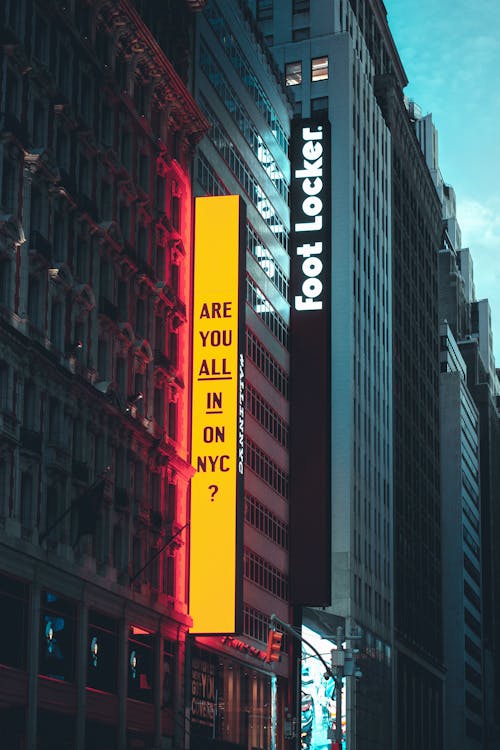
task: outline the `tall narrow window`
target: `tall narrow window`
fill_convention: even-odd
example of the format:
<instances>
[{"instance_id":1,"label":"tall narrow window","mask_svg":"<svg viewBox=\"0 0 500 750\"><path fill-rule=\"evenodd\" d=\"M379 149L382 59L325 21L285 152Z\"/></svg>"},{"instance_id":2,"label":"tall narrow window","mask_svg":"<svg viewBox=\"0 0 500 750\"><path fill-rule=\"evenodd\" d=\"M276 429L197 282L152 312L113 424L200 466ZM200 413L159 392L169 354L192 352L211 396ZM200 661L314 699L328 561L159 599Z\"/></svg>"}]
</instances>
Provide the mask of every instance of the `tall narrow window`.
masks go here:
<instances>
[{"instance_id":1,"label":"tall narrow window","mask_svg":"<svg viewBox=\"0 0 500 750\"><path fill-rule=\"evenodd\" d=\"M50 591L43 591L40 612L39 670L41 675L46 675L54 679L66 681L72 681L74 676L75 662L76 607L74 603Z\"/></svg>"},{"instance_id":2,"label":"tall narrow window","mask_svg":"<svg viewBox=\"0 0 500 750\"><path fill-rule=\"evenodd\" d=\"M58 301L53 301L51 311L51 318L50 335L51 341L54 347L62 352L63 346L63 311L62 304Z\"/></svg>"},{"instance_id":3,"label":"tall narrow window","mask_svg":"<svg viewBox=\"0 0 500 750\"><path fill-rule=\"evenodd\" d=\"M25 381L24 389L23 410L23 425L26 429L35 430L38 422L36 413L37 405L36 391L34 383L31 381Z\"/></svg>"},{"instance_id":4,"label":"tall narrow window","mask_svg":"<svg viewBox=\"0 0 500 750\"><path fill-rule=\"evenodd\" d=\"M0 360L0 410L4 410L8 409L9 403L9 392L8 388L9 382L9 368L6 362Z\"/></svg>"},{"instance_id":5,"label":"tall narrow window","mask_svg":"<svg viewBox=\"0 0 500 750\"><path fill-rule=\"evenodd\" d=\"M21 523L24 528L31 528L32 525L33 513L32 505L33 501L33 474L30 472L23 472L21 479L20 513L20 517Z\"/></svg>"},{"instance_id":6,"label":"tall narrow window","mask_svg":"<svg viewBox=\"0 0 500 750\"><path fill-rule=\"evenodd\" d=\"M128 697L139 701L152 702L153 698L153 656L154 634L138 626L130 625L129 629L128 650Z\"/></svg>"},{"instance_id":7,"label":"tall narrow window","mask_svg":"<svg viewBox=\"0 0 500 750\"><path fill-rule=\"evenodd\" d=\"M177 406L176 402L169 402L168 411L168 433L169 437L176 441L177 437Z\"/></svg>"},{"instance_id":8,"label":"tall narrow window","mask_svg":"<svg viewBox=\"0 0 500 750\"><path fill-rule=\"evenodd\" d=\"M2 176L0 200L0 204L6 212L14 211L16 204L16 192L15 188L16 178L16 168L13 162L8 158L4 158L2 164Z\"/></svg>"},{"instance_id":9,"label":"tall narrow window","mask_svg":"<svg viewBox=\"0 0 500 750\"><path fill-rule=\"evenodd\" d=\"M11 265L10 260L6 258L2 258L0 261L0 305L7 307L10 307L11 302L10 297L11 281L10 277L11 271Z\"/></svg>"}]
</instances>

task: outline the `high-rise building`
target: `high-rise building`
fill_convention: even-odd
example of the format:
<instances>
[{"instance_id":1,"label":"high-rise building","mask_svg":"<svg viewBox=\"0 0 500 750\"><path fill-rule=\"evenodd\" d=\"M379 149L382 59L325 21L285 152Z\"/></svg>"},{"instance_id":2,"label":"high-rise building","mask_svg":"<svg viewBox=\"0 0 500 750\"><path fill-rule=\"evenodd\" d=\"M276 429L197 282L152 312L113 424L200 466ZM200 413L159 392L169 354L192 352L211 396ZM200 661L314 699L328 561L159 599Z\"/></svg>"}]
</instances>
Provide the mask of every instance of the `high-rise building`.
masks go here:
<instances>
[{"instance_id":1,"label":"high-rise building","mask_svg":"<svg viewBox=\"0 0 500 750\"><path fill-rule=\"evenodd\" d=\"M209 0L203 12L196 16L194 97L211 127L197 152L193 186L196 196L240 195L246 214L242 239L246 250L241 287L245 302L246 386L244 452L243 609L242 630L233 635L197 635L190 641L193 684L201 674L214 674L214 694L203 698L209 701L214 722L207 722L204 706L193 700L191 711L191 747L196 749L236 747L283 748L297 710L289 678L291 639L283 639L281 661L268 666L263 659L272 613L285 622L290 622L288 562L289 472L288 449L289 351L288 250L289 218L288 196L290 179L288 148L291 110L275 64L245 4L232 0ZM214 226L214 264L217 258L218 230Z\"/></svg>"},{"instance_id":2,"label":"high-rise building","mask_svg":"<svg viewBox=\"0 0 500 750\"><path fill-rule=\"evenodd\" d=\"M499 384L494 360L489 300L476 301L471 253L468 248L461 248L461 231L457 220L454 188L445 183L439 169L437 132L430 114L423 117L418 112L415 123L418 138L442 203L442 217L444 225L443 245L439 253L439 310L441 330L440 352L441 362L441 470L443 505L442 514L444 663L446 668L445 713L445 748L452 747L458 742L467 747L495 747L498 743L498 642L496 636L498 617L498 546L496 542L498 523L498 475L494 456L498 449L498 402Z\"/></svg>"},{"instance_id":3,"label":"high-rise building","mask_svg":"<svg viewBox=\"0 0 500 750\"><path fill-rule=\"evenodd\" d=\"M347 747L352 748L388 748L392 741L393 598L392 577L393 502L392 497L392 352L391 137L375 91L380 65L376 56L382 49L386 66L393 66L399 81L404 75L385 21L382 3L367 4L366 13L353 2L288 2L252 2L252 8L285 78L286 84L295 98L295 115L300 119L326 115L331 123L332 152L331 173L331 323L331 604L323 609L305 608L304 623L328 640L335 639L339 617L348 635L360 625L365 641L350 644L359 648L358 664L364 676L359 680L349 677L345 688ZM305 497L301 501L313 506L315 498ZM378 46L368 44L373 34L377 36ZM312 550L310 576L314 576L314 554Z\"/></svg>"},{"instance_id":4,"label":"high-rise building","mask_svg":"<svg viewBox=\"0 0 500 750\"><path fill-rule=\"evenodd\" d=\"M187 316L191 290L191 191L189 166L193 150L208 125L179 76L132 5L126 1L53 3L9 0L1 5L2 49L0 60L0 591L0 744L7 748L87 748L172 747L184 742L183 654L189 625L187 539L189 466L189 332Z\"/></svg>"},{"instance_id":5,"label":"high-rise building","mask_svg":"<svg viewBox=\"0 0 500 750\"><path fill-rule=\"evenodd\" d=\"M327 110L332 126L332 599L329 611L345 617L347 629L358 623L366 633L361 679L347 686L347 740L350 748L405 747L442 748L442 654L439 455L439 401L437 252L441 244L441 204L419 145L403 93L407 79L387 23L385 6L377 0L353 0L330 3L295 0L288 2L257 1L250 4L296 98L295 113L303 117ZM375 693L380 697L374 712Z\"/></svg>"},{"instance_id":6,"label":"high-rise building","mask_svg":"<svg viewBox=\"0 0 500 750\"><path fill-rule=\"evenodd\" d=\"M377 78L378 97L391 132L392 157L393 357L394 543L394 603L396 746L412 750L424 746L438 750L443 744L443 678L441 528L439 397L438 253L442 243L441 204L414 129L415 112L406 107L402 92L406 79L398 80L388 69Z\"/></svg>"},{"instance_id":7,"label":"high-rise building","mask_svg":"<svg viewBox=\"0 0 500 750\"><path fill-rule=\"evenodd\" d=\"M484 725L483 689L484 681L484 664L482 634L483 628L481 570L481 522L479 432L479 414L468 388L466 366L448 323L442 322L440 334L440 404L441 440L442 540L444 663L446 670L446 683L444 705L444 748L452 748L458 745L471 749L483 747Z\"/></svg>"}]
</instances>

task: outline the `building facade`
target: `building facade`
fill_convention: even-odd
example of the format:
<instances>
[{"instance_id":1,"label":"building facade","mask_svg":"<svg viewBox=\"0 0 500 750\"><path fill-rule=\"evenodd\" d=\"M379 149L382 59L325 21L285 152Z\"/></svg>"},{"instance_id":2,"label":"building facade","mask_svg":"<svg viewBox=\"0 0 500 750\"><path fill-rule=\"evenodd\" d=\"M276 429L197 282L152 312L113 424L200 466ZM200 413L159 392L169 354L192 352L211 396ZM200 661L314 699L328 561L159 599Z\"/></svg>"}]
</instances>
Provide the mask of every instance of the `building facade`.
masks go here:
<instances>
[{"instance_id":1,"label":"building facade","mask_svg":"<svg viewBox=\"0 0 500 750\"><path fill-rule=\"evenodd\" d=\"M444 663L447 671L444 707L444 748L452 748L459 744L470 749L483 747L484 727L484 709L483 705L484 665L482 633L483 627L481 569L481 516L480 493L479 414L467 386L466 366L448 323L441 323L440 340L440 392L442 523L443 599Z\"/></svg>"},{"instance_id":2,"label":"building facade","mask_svg":"<svg viewBox=\"0 0 500 750\"><path fill-rule=\"evenodd\" d=\"M392 137L393 362L394 456L394 625L396 660L396 746L441 748L443 741L443 651L442 606L439 395L438 252L442 242L441 204L415 132L413 112L407 108L403 94L406 79L395 76L389 67L378 76L377 91Z\"/></svg>"},{"instance_id":3,"label":"building facade","mask_svg":"<svg viewBox=\"0 0 500 750\"><path fill-rule=\"evenodd\" d=\"M191 287L191 192L189 166L194 148L208 126L181 79L132 5L127 2L39 2L10 0L2 5L1 101L0 294L0 591L3 621L0 654L0 721L5 748L140 748L185 746L183 653L189 626L187 540L190 424L188 307Z\"/></svg>"},{"instance_id":4,"label":"building facade","mask_svg":"<svg viewBox=\"0 0 500 750\"><path fill-rule=\"evenodd\" d=\"M490 306L488 300L476 300L471 253L468 248L461 248L461 233L457 219L454 189L445 183L439 169L438 156L438 136L431 115L422 116L414 107L416 132L442 204L443 245L439 253L439 313L441 324L440 352L441 362L440 386L441 394L441 469L443 504L442 520L444 657L446 670L445 747L453 747L459 739L466 747L494 747L498 742L498 648L496 639L498 567L498 548L496 544L498 476L493 457L498 449L498 416L497 412L498 380L493 353ZM461 436L462 468L454 474L449 468L459 459L458 443L453 450L453 434ZM462 555L463 546L463 574L457 587L456 571ZM477 412L477 419L470 407L470 397Z\"/></svg>"},{"instance_id":5,"label":"building facade","mask_svg":"<svg viewBox=\"0 0 500 750\"><path fill-rule=\"evenodd\" d=\"M207 137L199 144L194 172L193 189L197 196L240 194L247 213L243 232L246 251L246 269L243 287L245 298L246 380L244 460L243 603L243 631L233 636L196 636L191 642L193 685L200 682L203 674L213 675L214 694L193 701L191 712L191 747L195 748L284 748L293 734L293 719L298 717L289 674L293 662L288 655L294 644L284 638L282 659L270 667L263 660L272 612L285 622L290 622L288 567L289 473L288 450L289 350L288 249L289 218L288 197L290 175L288 148L291 111L273 61L244 3L227 0L210 0L196 19L194 97L210 126ZM207 704L212 721L207 721L203 702Z\"/></svg>"},{"instance_id":6,"label":"building facade","mask_svg":"<svg viewBox=\"0 0 500 750\"><path fill-rule=\"evenodd\" d=\"M391 160L391 136L375 94L378 61L368 43L368 29L375 28L391 54L395 55L380 3L368 4L371 12L349 2L256 2L250 3L295 100L295 116L307 118L326 114L331 123L332 153L331 178L331 311L332 327L331 380L331 540L331 605L319 611L305 610L303 621L325 639L335 640L339 617L348 635L361 627L365 640L350 644L360 650L357 659L363 678L348 678L345 691L346 711L345 737L348 748L388 748L392 741L393 598L392 577L393 502L392 497L392 349Z\"/></svg>"}]
</instances>

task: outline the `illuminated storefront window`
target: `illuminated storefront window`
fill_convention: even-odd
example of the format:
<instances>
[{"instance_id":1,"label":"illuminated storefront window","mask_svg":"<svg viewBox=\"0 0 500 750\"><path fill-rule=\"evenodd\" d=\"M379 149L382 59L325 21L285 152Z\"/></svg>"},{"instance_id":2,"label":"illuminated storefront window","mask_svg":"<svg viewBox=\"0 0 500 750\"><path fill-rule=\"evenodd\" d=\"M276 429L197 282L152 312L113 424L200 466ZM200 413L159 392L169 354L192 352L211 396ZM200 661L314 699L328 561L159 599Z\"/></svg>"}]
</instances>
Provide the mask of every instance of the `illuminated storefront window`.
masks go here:
<instances>
[{"instance_id":1,"label":"illuminated storefront window","mask_svg":"<svg viewBox=\"0 0 500 750\"><path fill-rule=\"evenodd\" d=\"M72 601L66 599L51 591L43 591L42 596L40 620L40 642L39 673L58 680L70 681L74 680L74 654L75 632L76 606Z\"/></svg>"},{"instance_id":2,"label":"illuminated storefront window","mask_svg":"<svg viewBox=\"0 0 500 750\"><path fill-rule=\"evenodd\" d=\"M112 693L116 691L117 659L118 642L117 635L117 622L97 612L90 610L87 643L87 686L96 689Z\"/></svg>"},{"instance_id":3,"label":"illuminated storefront window","mask_svg":"<svg viewBox=\"0 0 500 750\"><path fill-rule=\"evenodd\" d=\"M238 743L237 746L271 750L271 705L273 698L271 682L271 676L252 668L251 664L240 664L224 655L216 655L195 647L193 651L191 681L192 687L191 710L191 750L205 750L210 740L228 743ZM283 730L281 723L282 706L277 704L276 711L278 718L277 733Z\"/></svg>"},{"instance_id":4,"label":"illuminated storefront window","mask_svg":"<svg viewBox=\"0 0 500 750\"><path fill-rule=\"evenodd\" d=\"M154 635L150 632L138 626L131 625L129 628L128 651L128 697L145 702L152 702L153 698L152 692L153 682L153 643Z\"/></svg>"}]
</instances>

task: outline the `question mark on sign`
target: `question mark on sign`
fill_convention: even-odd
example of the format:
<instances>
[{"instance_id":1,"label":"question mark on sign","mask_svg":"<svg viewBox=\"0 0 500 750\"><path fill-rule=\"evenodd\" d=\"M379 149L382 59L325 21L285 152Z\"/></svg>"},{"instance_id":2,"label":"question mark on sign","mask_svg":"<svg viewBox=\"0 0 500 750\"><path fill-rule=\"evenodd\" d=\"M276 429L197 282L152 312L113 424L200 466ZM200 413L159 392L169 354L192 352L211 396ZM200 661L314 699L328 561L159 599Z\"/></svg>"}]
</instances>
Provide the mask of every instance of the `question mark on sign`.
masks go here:
<instances>
[{"instance_id":1,"label":"question mark on sign","mask_svg":"<svg viewBox=\"0 0 500 750\"><path fill-rule=\"evenodd\" d=\"M211 500L213 503L216 493L217 495L218 489L219 489L217 485L212 484L208 487L210 491L211 489Z\"/></svg>"}]
</instances>

